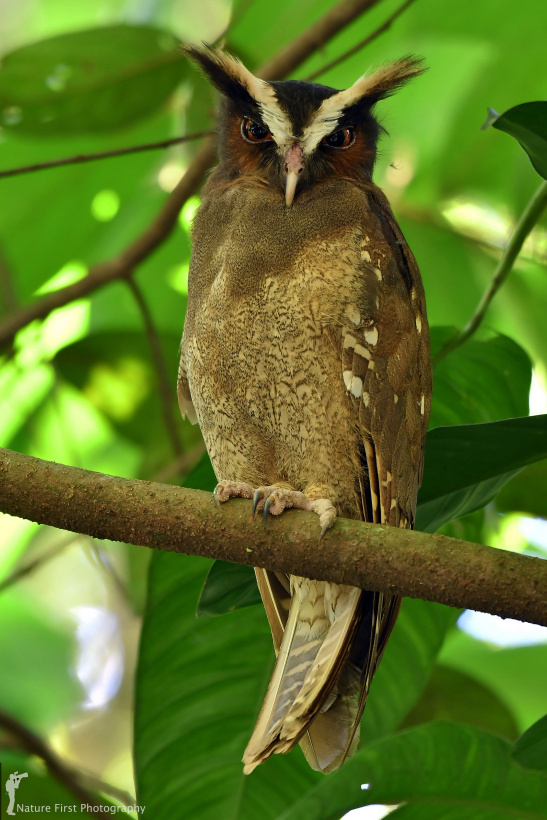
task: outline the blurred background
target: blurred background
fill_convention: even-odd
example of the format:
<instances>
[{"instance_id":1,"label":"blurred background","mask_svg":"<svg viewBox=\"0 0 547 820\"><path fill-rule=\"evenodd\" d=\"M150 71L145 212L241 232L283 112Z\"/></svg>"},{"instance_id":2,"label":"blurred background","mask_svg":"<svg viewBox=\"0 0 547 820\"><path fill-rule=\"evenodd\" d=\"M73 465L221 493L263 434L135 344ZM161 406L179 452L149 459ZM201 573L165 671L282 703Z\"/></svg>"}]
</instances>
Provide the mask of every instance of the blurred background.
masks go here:
<instances>
[{"instance_id":1,"label":"blurred background","mask_svg":"<svg viewBox=\"0 0 547 820\"><path fill-rule=\"evenodd\" d=\"M434 345L446 338L445 327L462 327L474 312L514 225L540 181L524 152L507 134L480 129L490 105L500 113L519 103L546 98L544 0L440 3L413 0L374 42L317 76L319 83L345 88L369 68L411 52L425 56L429 71L377 110L386 130L374 179L385 190L423 273ZM215 99L204 79L179 55L179 41L223 42L254 71L327 11L333 2L244 0L0 0L0 170L86 153L107 151L211 129ZM38 457L115 475L181 483L205 453L199 431L180 419L175 399L178 350L185 314L191 219L200 200L198 192L185 203L173 233L135 272L136 288L117 280L23 327L0 359L0 445ZM0 514L0 709L42 737L93 788L129 801L135 796L132 760L133 685L151 555L148 550L73 535ZM164 149L0 179L0 321L45 294L82 279L95 264L112 258L144 231L188 167L200 143L198 139ZM471 343L437 367L431 426L472 423L547 412L547 221L544 217L527 241L515 268L489 310L483 328ZM435 655L399 725L411 726L442 717L459 721L513 740L546 712L547 629L476 614L451 612ZM447 525L443 531L479 543L547 557L547 462L522 470L487 508ZM382 0L317 51L292 76L306 79L360 42L402 7L400 3ZM25 757L17 733L1 733L0 756L33 767L44 803L59 789L37 760ZM371 807L352 816L373 820L389 810ZM164 390L158 386L158 355L164 369Z\"/></svg>"}]
</instances>

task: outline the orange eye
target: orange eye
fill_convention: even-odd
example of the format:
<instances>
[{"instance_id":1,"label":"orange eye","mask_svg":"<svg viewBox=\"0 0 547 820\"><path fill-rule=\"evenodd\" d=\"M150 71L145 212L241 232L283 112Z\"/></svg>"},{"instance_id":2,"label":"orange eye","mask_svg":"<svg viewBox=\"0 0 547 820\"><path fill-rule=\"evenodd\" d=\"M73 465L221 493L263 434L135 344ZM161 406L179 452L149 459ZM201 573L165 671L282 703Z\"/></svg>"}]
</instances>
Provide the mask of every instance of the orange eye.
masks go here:
<instances>
[{"instance_id":1,"label":"orange eye","mask_svg":"<svg viewBox=\"0 0 547 820\"><path fill-rule=\"evenodd\" d=\"M349 148L355 141L355 133L353 129L350 127L338 130L326 136L322 140L322 144L332 148L343 149Z\"/></svg>"},{"instance_id":2,"label":"orange eye","mask_svg":"<svg viewBox=\"0 0 547 820\"><path fill-rule=\"evenodd\" d=\"M272 136L269 130L262 125L247 118L242 121L241 131L242 135L248 142L255 143L264 143L272 140Z\"/></svg>"}]
</instances>

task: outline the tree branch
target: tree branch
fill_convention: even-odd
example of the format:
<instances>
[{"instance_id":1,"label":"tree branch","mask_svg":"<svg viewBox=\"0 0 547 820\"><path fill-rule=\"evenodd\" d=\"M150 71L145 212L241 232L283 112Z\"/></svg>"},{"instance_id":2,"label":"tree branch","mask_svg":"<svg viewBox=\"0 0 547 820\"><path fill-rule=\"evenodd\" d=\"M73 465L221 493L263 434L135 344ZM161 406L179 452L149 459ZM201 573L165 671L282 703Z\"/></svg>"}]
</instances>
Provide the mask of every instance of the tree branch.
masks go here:
<instances>
[{"instance_id":1,"label":"tree branch","mask_svg":"<svg viewBox=\"0 0 547 820\"><path fill-rule=\"evenodd\" d=\"M383 33L388 30L395 21L415 0L405 0L382 24L363 40L350 49L308 76L306 77L306 81L312 81L360 51L368 45Z\"/></svg>"},{"instance_id":2,"label":"tree branch","mask_svg":"<svg viewBox=\"0 0 547 820\"><path fill-rule=\"evenodd\" d=\"M202 138L210 135L211 131L203 131L161 141L95 153L78 155L49 161L0 171L0 178L10 177L73 164L81 164L93 161L127 155L135 153L167 148L171 146Z\"/></svg>"},{"instance_id":3,"label":"tree branch","mask_svg":"<svg viewBox=\"0 0 547 820\"><path fill-rule=\"evenodd\" d=\"M114 280L126 277L168 237L175 224L180 210L188 198L198 190L208 169L214 164L216 153L211 140L207 140L201 147L187 171L170 195L154 221L145 232L117 257L94 267L84 279L48 294L38 301L17 311L0 323L0 349L10 345L17 332L35 319L43 319L53 310L85 296ZM343 0L304 32L256 73L264 79L269 80L281 79L293 71L319 47L323 45L343 28L381 0Z\"/></svg>"},{"instance_id":4,"label":"tree branch","mask_svg":"<svg viewBox=\"0 0 547 820\"><path fill-rule=\"evenodd\" d=\"M452 337L436 355L432 361L435 365L455 349L460 346L474 334L482 322L492 300L508 276L519 254L526 239L536 224L547 205L547 181L544 181L537 190L522 214L504 251L495 270L493 277L473 316L461 332Z\"/></svg>"},{"instance_id":5,"label":"tree branch","mask_svg":"<svg viewBox=\"0 0 547 820\"><path fill-rule=\"evenodd\" d=\"M158 332L155 326L151 311L142 293L133 276L127 277L127 282L132 292L142 316L151 353L155 366L158 390L162 406L165 426L169 437L175 458L179 458L184 454L173 409L173 392Z\"/></svg>"},{"instance_id":6,"label":"tree branch","mask_svg":"<svg viewBox=\"0 0 547 820\"><path fill-rule=\"evenodd\" d=\"M100 538L136 544L162 550L205 556L354 586L433 601L547 625L547 561L474 544L438 534L428 534L340 518L318 547L318 518L310 513L288 511L267 526L251 519L251 503L236 499L216 510L210 494L156 483L119 478L45 461L0 448L0 511L13 515Z\"/></svg>"},{"instance_id":7,"label":"tree branch","mask_svg":"<svg viewBox=\"0 0 547 820\"><path fill-rule=\"evenodd\" d=\"M0 710L0 726L16 739L18 746L31 754L38 756L43 760L50 774L64 786L76 798L79 803L89 805L88 813L93 815L97 812L101 812L105 804L96 800L94 796L83 787L79 781L76 772L64 764L52 749L36 734L10 715Z\"/></svg>"},{"instance_id":8,"label":"tree branch","mask_svg":"<svg viewBox=\"0 0 547 820\"><path fill-rule=\"evenodd\" d=\"M382 0L344 0L331 9L271 60L263 66L257 73L262 79L271 81L284 78L291 73L318 49L322 48L325 44L350 23L378 4Z\"/></svg>"},{"instance_id":9,"label":"tree branch","mask_svg":"<svg viewBox=\"0 0 547 820\"><path fill-rule=\"evenodd\" d=\"M92 268L86 277L72 284L47 294L38 301L17 311L0 323L0 348L10 344L17 332L33 320L45 318L52 310L63 306L74 300L82 298L110 282L130 276L137 265L150 255L169 235L176 223L181 208L189 197L198 189L206 172L214 162L215 150L211 140L207 140L200 148L190 166L168 198L151 225L131 245L115 258Z\"/></svg>"}]
</instances>

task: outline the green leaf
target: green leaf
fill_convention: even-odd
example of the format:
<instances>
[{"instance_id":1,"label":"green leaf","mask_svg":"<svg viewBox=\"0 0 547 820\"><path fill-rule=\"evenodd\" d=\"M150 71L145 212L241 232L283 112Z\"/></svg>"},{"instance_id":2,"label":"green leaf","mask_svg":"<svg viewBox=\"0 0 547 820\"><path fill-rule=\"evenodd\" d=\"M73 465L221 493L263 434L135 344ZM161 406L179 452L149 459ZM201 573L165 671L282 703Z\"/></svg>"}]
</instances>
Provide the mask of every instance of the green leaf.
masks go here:
<instances>
[{"instance_id":1,"label":"green leaf","mask_svg":"<svg viewBox=\"0 0 547 820\"><path fill-rule=\"evenodd\" d=\"M148 602L141 641L136 690L135 749L139 798L158 820L173 817L183 794L187 814L196 820L229 816L235 819L274 818L322 777L309 768L298 748L288 756L276 755L247 778L242 774L241 756L252 731L272 668L274 656L270 633L262 607L247 608L218 618L195 618L194 611L210 561L180 555L155 553L152 560ZM377 737L384 732L393 730L419 697L454 613L451 609L417 600L406 600L374 683L364 717L364 737Z\"/></svg>"},{"instance_id":2,"label":"green leaf","mask_svg":"<svg viewBox=\"0 0 547 820\"><path fill-rule=\"evenodd\" d=\"M407 716L402 727L406 728L432 721L447 720L468 724L512 740L518 737L519 731L512 713L502 701L490 688L459 671L439 665L434 668L426 687L419 701Z\"/></svg>"},{"instance_id":3,"label":"green leaf","mask_svg":"<svg viewBox=\"0 0 547 820\"><path fill-rule=\"evenodd\" d=\"M417 599L405 598L395 628L389 641L378 670L373 680L362 723L362 743L367 743L397 729L409 711L416 704L426 685L448 629L459 615L458 610L438 604L434 604Z\"/></svg>"},{"instance_id":4,"label":"green leaf","mask_svg":"<svg viewBox=\"0 0 547 820\"><path fill-rule=\"evenodd\" d=\"M525 731L545 714L545 680L547 680L547 643L524 646L503 647L476 639L459 629L453 629L447 636L439 657L439 664L461 671L491 689L500 700L507 705L517 721L520 733Z\"/></svg>"},{"instance_id":5,"label":"green leaf","mask_svg":"<svg viewBox=\"0 0 547 820\"><path fill-rule=\"evenodd\" d=\"M496 510L505 513L515 511L526 513L547 519L547 494L545 490L547 486L547 459L529 466L511 480L500 492L496 498Z\"/></svg>"},{"instance_id":6,"label":"green leaf","mask_svg":"<svg viewBox=\"0 0 547 820\"><path fill-rule=\"evenodd\" d=\"M527 153L534 168L543 179L547 179L547 101L535 101L517 105L498 117L490 108L492 113L485 124L507 133L516 139Z\"/></svg>"},{"instance_id":7,"label":"green leaf","mask_svg":"<svg viewBox=\"0 0 547 820\"><path fill-rule=\"evenodd\" d=\"M441 427L429 432L426 439L424 479L418 498L416 529L432 533L445 523L478 509L487 504L504 484L526 465L547 457L547 414L532 417L512 419L485 424L465 425L454 427Z\"/></svg>"},{"instance_id":8,"label":"green leaf","mask_svg":"<svg viewBox=\"0 0 547 820\"><path fill-rule=\"evenodd\" d=\"M448 425L488 422L528 415L529 395L532 373L531 362L526 352L512 339L501 334L491 335L484 339L471 339L437 364L434 371L433 402L430 424L431 428ZM434 327L431 331L432 353L443 345L454 329Z\"/></svg>"},{"instance_id":9,"label":"green leaf","mask_svg":"<svg viewBox=\"0 0 547 820\"><path fill-rule=\"evenodd\" d=\"M198 820L228 816L238 820L252 820L256 817L274 818L322 777L309 768L298 748L288 756L276 755L247 778L242 774L241 756L252 731L272 668L274 655L269 629L261 606L233 612L222 618L195 618L194 611L210 561L171 554L153 554L147 606L142 635L136 686L135 749L139 796L158 820L172 817L183 793L187 815ZM364 717L364 737L373 738L396 728L423 691L445 634L454 617L453 609L409 598L405 602L372 688ZM184 483L197 489L211 490L217 481L206 456Z\"/></svg>"},{"instance_id":10,"label":"green leaf","mask_svg":"<svg viewBox=\"0 0 547 820\"><path fill-rule=\"evenodd\" d=\"M216 560L213 564L208 574L198 602L196 613L198 617L203 615L216 616L222 615L235 610L261 603L261 600L254 573L251 567Z\"/></svg>"},{"instance_id":11,"label":"green leaf","mask_svg":"<svg viewBox=\"0 0 547 820\"><path fill-rule=\"evenodd\" d=\"M152 560L148 602L142 635L136 684L135 760L139 799L156 820L180 816L181 799L184 804L184 816L197 820L273 818L322 776L310 770L299 749L288 757L278 755L272 765L260 767L250 778L243 775L241 757L252 730L272 667L273 649L265 614L260 607L234 612L222 618L195 618L195 608L210 561L180 555L155 553Z\"/></svg>"},{"instance_id":12,"label":"green leaf","mask_svg":"<svg viewBox=\"0 0 547 820\"><path fill-rule=\"evenodd\" d=\"M537 770L547 772L547 714L528 729L515 743L513 753L513 757L519 764L528 769Z\"/></svg>"},{"instance_id":13,"label":"green leaf","mask_svg":"<svg viewBox=\"0 0 547 820\"><path fill-rule=\"evenodd\" d=\"M175 37L169 32L156 28L141 26L116 25L64 34L23 47L4 56L0 72L0 122L4 129L39 136L79 134L107 130L128 125L153 113L166 101L188 70Z\"/></svg>"},{"instance_id":14,"label":"green leaf","mask_svg":"<svg viewBox=\"0 0 547 820\"><path fill-rule=\"evenodd\" d=\"M359 752L338 771L328 777L280 816L276 820L297 820L308 817L314 820L334 820L353 808L373 804L407 804L393 813L391 817L437 820L443 816L452 820L499 820L510 817L532 820L545 820L547 816L547 778L537 773L524 770L511 758L511 745L502 739L477 729L448 722L437 722L414 728L371 744ZM361 784L368 784L369 788L362 791Z\"/></svg>"}]
</instances>

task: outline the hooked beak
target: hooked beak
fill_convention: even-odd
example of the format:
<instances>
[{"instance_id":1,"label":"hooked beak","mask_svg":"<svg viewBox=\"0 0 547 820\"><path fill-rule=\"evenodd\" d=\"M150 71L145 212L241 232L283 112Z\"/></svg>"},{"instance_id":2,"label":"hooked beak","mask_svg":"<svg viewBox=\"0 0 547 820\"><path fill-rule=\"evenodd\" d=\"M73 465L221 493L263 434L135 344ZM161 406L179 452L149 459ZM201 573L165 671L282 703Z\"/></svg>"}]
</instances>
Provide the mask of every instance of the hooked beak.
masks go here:
<instances>
[{"instance_id":1,"label":"hooked beak","mask_svg":"<svg viewBox=\"0 0 547 820\"><path fill-rule=\"evenodd\" d=\"M287 207L290 207L293 201L299 177L302 173L304 169L304 157L301 145L295 144L287 152L285 158L285 172L286 176L285 185L285 199Z\"/></svg>"}]
</instances>

